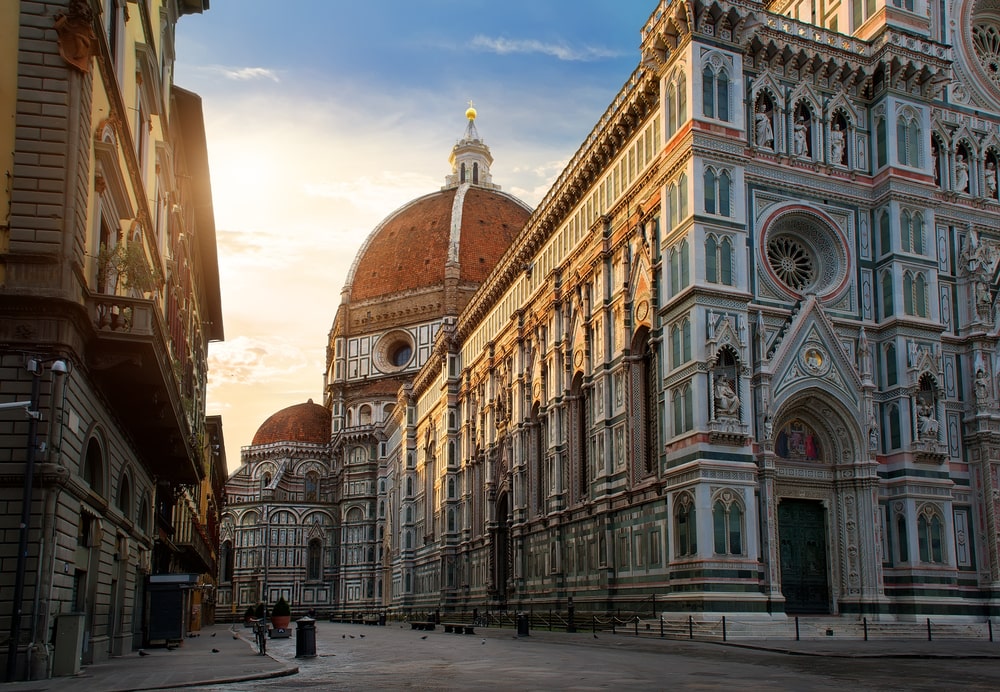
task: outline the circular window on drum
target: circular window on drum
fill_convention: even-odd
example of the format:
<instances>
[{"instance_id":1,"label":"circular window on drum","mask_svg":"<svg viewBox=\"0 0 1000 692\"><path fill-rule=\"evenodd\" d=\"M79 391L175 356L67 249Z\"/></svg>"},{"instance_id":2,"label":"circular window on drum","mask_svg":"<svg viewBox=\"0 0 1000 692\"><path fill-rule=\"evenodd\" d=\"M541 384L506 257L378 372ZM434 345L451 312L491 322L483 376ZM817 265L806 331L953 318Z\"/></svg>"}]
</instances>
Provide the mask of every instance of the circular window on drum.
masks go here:
<instances>
[{"instance_id":1,"label":"circular window on drum","mask_svg":"<svg viewBox=\"0 0 1000 692\"><path fill-rule=\"evenodd\" d=\"M413 359L414 347L412 336L406 330L396 330L383 336L377 343L374 354L375 364L380 371L386 373L398 372L408 366Z\"/></svg>"},{"instance_id":2,"label":"circular window on drum","mask_svg":"<svg viewBox=\"0 0 1000 692\"><path fill-rule=\"evenodd\" d=\"M844 243L839 234L819 217L806 212L791 212L778 217L770 226L765 234L762 250L772 277L787 290L796 294L815 294L823 296L837 290L845 280L848 255Z\"/></svg>"}]
</instances>

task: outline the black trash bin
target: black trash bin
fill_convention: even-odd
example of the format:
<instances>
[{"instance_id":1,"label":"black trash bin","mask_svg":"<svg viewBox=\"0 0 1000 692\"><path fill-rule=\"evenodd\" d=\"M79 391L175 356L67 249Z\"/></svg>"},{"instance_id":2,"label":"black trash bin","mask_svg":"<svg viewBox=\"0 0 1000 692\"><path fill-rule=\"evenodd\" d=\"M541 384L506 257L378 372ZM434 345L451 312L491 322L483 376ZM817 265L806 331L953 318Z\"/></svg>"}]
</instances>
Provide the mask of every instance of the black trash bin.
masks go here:
<instances>
[{"instance_id":1,"label":"black trash bin","mask_svg":"<svg viewBox=\"0 0 1000 692\"><path fill-rule=\"evenodd\" d=\"M517 629L517 637L524 637L529 636L529 628L528 615L523 612L519 612L516 617Z\"/></svg>"},{"instance_id":2,"label":"black trash bin","mask_svg":"<svg viewBox=\"0 0 1000 692\"><path fill-rule=\"evenodd\" d=\"M316 628L314 619L307 616L296 621L296 658L310 658L316 656Z\"/></svg>"}]
</instances>

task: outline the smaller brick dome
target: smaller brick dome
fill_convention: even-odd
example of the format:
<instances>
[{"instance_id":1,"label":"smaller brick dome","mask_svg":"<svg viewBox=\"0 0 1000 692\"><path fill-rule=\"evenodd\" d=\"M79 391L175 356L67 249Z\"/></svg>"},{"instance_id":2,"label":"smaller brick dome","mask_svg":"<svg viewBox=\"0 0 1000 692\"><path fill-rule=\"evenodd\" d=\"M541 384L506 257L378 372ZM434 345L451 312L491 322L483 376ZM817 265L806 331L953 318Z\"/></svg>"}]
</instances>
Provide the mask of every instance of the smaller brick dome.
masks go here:
<instances>
[{"instance_id":1,"label":"smaller brick dome","mask_svg":"<svg viewBox=\"0 0 1000 692\"><path fill-rule=\"evenodd\" d=\"M270 416L258 429L252 441L252 445L261 445L279 442L299 442L321 444L329 443L331 426L331 417L327 409L309 399L307 403L297 404L283 409Z\"/></svg>"}]
</instances>

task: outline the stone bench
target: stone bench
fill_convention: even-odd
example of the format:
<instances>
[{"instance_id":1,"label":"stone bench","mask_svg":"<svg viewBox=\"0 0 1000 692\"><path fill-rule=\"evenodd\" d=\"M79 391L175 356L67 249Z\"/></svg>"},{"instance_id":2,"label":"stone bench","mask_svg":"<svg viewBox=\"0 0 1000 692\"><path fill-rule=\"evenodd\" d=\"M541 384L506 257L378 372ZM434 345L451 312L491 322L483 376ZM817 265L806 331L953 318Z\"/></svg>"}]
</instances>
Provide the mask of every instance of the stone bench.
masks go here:
<instances>
[{"instance_id":1,"label":"stone bench","mask_svg":"<svg viewBox=\"0 0 1000 692\"><path fill-rule=\"evenodd\" d=\"M420 630L433 631L435 628L435 623L431 621L410 621L412 631L413 630Z\"/></svg>"},{"instance_id":2,"label":"stone bench","mask_svg":"<svg viewBox=\"0 0 1000 692\"><path fill-rule=\"evenodd\" d=\"M441 623L446 633L470 634L475 634L473 625L458 623Z\"/></svg>"}]
</instances>

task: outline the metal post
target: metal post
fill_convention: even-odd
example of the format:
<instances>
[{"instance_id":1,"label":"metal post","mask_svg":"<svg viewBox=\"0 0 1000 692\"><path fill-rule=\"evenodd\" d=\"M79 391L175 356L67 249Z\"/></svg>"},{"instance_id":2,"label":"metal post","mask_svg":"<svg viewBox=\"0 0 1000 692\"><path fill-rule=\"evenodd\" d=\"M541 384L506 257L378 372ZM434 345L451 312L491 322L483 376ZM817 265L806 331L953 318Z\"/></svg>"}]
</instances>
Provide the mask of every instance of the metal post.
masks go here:
<instances>
[{"instance_id":1,"label":"metal post","mask_svg":"<svg viewBox=\"0 0 1000 692\"><path fill-rule=\"evenodd\" d=\"M800 627L799 618L797 615L795 618L795 637L796 641L800 641Z\"/></svg>"},{"instance_id":2,"label":"metal post","mask_svg":"<svg viewBox=\"0 0 1000 692\"><path fill-rule=\"evenodd\" d=\"M663 638L664 636L664 621L662 617L662 615L659 620L660 624L660 637Z\"/></svg>"},{"instance_id":3,"label":"metal post","mask_svg":"<svg viewBox=\"0 0 1000 692\"><path fill-rule=\"evenodd\" d=\"M722 615L722 624L723 642L727 641L727 635L726 616Z\"/></svg>"},{"instance_id":4,"label":"metal post","mask_svg":"<svg viewBox=\"0 0 1000 692\"><path fill-rule=\"evenodd\" d=\"M656 593L652 594L652 615L654 618L657 616L656 609L655 594Z\"/></svg>"},{"instance_id":5,"label":"metal post","mask_svg":"<svg viewBox=\"0 0 1000 692\"><path fill-rule=\"evenodd\" d=\"M991 618L988 618L987 622L988 626L989 641L992 642L994 641L993 635L993 631L992 622Z\"/></svg>"},{"instance_id":6,"label":"metal post","mask_svg":"<svg viewBox=\"0 0 1000 692\"><path fill-rule=\"evenodd\" d=\"M929 616L926 620L927 635L927 639L928 641L932 641L932 635L931 622Z\"/></svg>"},{"instance_id":7,"label":"metal post","mask_svg":"<svg viewBox=\"0 0 1000 692\"><path fill-rule=\"evenodd\" d=\"M864 617L863 619L864 637L864 641L868 642L868 628L867 617Z\"/></svg>"},{"instance_id":8,"label":"metal post","mask_svg":"<svg viewBox=\"0 0 1000 692\"><path fill-rule=\"evenodd\" d=\"M693 616L689 615L688 621L689 631L689 639L693 639Z\"/></svg>"},{"instance_id":9,"label":"metal post","mask_svg":"<svg viewBox=\"0 0 1000 692\"><path fill-rule=\"evenodd\" d=\"M33 477L37 439L37 427L40 416L39 407L39 399L41 364L36 360L28 360L28 368L32 375L30 406L27 412L29 418L28 437L24 475L21 515L16 570L15 586L12 604L12 610L7 659L6 678L8 682L14 681L16 673L17 652L20 635L27 553L27 546L33 483Z\"/></svg>"}]
</instances>

